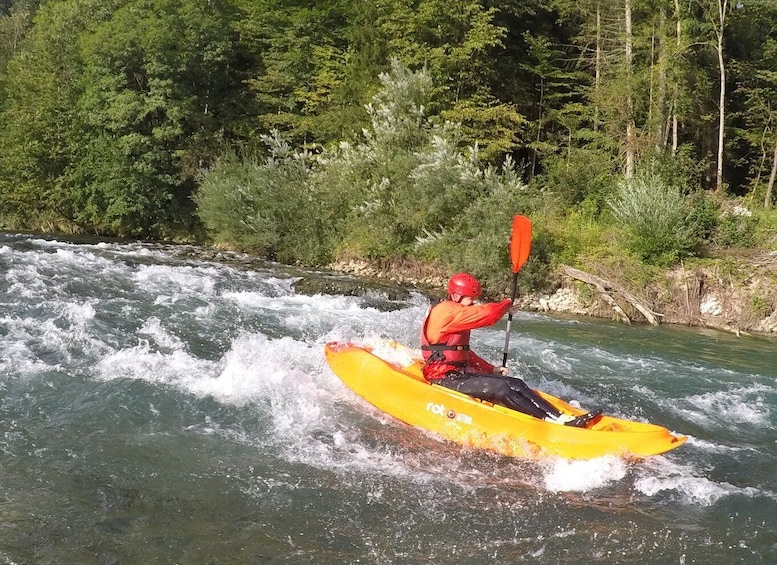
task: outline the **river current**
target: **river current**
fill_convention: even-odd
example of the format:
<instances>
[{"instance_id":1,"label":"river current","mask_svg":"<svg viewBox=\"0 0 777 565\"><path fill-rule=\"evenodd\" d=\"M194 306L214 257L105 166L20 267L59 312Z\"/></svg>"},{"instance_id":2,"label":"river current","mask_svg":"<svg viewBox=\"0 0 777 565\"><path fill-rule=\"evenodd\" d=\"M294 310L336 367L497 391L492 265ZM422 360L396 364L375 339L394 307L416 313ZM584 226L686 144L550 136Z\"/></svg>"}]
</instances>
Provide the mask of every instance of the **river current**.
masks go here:
<instances>
[{"instance_id":1,"label":"river current","mask_svg":"<svg viewBox=\"0 0 777 565\"><path fill-rule=\"evenodd\" d=\"M17 234L0 234L0 564L282 563L305 564L692 564L777 563L777 340L669 327L648 327L521 313L513 319L508 367L534 387L620 417L657 423L690 438L680 449L635 463L609 457L588 461L512 459L447 443L385 416L350 392L326 366L322 346L333 339L371 343L386 337L417 347L418 327L429 303L420 293L389 308L386 298L295 294L292 283L305 273L278 266L208 261L193 248L135 243L79 242ZM501 360L505 323L473 333L473 345L484 357Z\"/></svg>"}]
</instances>

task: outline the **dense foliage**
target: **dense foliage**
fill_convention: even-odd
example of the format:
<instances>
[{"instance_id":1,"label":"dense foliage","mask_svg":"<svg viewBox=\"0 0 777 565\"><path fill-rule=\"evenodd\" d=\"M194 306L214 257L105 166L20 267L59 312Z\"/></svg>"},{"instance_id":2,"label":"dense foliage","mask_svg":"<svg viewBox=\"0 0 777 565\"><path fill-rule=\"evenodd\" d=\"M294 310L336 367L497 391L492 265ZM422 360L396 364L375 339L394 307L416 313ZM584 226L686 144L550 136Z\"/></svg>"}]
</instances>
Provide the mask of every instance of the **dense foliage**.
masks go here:
<instances>
[{"instance_id":1,"label":"dense foliage","mask_svg":"<svg viewBox=\"0 0 777 565\"><path fill-rule=\"evenodd\" d=\"M0 13L0 227L159 237L201 237L203 226L211 237L282 261L321 264L348 253L368 257L412 256L490 277L495 263L504 261L505 227L515 212L535 218L535 250L523 281L541 280L545 263L615 249L661 265L702 251L708 245L757 245L773 234L777 143L777 5L771 0L621 0L612 4L593 0L388 0L379 3L347 0L3 0ZM733 199L748 213L732 213Z\"/></svg>"}]
</instances>

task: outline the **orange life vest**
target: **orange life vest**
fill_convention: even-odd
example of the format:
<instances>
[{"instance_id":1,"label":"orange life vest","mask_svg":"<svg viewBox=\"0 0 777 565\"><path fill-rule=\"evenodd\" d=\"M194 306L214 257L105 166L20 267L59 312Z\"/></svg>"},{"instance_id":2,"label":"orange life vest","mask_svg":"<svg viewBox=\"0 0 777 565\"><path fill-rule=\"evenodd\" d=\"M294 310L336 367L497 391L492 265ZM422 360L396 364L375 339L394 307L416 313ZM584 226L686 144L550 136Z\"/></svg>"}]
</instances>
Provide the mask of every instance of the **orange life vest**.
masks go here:
<instances>
[{"instance_id":1,"label":"orange life vest","mask_svg":"<svg viewBox=\"0 0 777 565\"><path fill-rule=\"evenodd\" d=\"M470 342L470 330L449 334L444 342L430 343L427 334L427 327L431 311L431 307L424 321L421 334L421 348L424 359L427 364L441 363L453 366L452 369L457 368L464 369L467 365L469 360Z\"/></svg>"},{"instance_id":2,"label":"orange life vest","mask_svg":"<svg viewBox=\"0 0 777 565\"><path fill-rule=\"evenodd\" d=\"M450 371L460 371L491 372L494 367L470 350L470 330L489 326L497 322L510 308L512 302L508 299L498 303L489 303L466 306L446 299L430 308L422 325L421 332L422 353L426 362L423 373L426 378L431 380L443 378Z\"/></svg>"}]
</instances>

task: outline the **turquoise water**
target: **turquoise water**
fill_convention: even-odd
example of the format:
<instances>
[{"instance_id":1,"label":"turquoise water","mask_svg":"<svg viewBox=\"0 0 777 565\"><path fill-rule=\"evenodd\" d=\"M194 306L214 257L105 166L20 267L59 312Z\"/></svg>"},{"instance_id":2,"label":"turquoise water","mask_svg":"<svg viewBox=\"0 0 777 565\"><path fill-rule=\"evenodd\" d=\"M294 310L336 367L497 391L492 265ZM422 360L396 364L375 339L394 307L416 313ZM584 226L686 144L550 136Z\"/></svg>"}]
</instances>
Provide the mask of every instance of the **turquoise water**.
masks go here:
<instances>
[{"instance_id":1,"label":"turquoise water","mask_svg":"<svg viewBox=\"0 0 777 565\"><path fill-rule=\"evenodd\" d=\"M628 327L612 323L520 313L513 322L509 366L534 386L618 416L658 423L690 438L680 449L634 464L617 459L525 461L460 448L391 420L350 393L326 366L321 348L329 340L373 341L385 336L416 346L418 326L429 302L416 294L400 309L383 313L361 298L295 295L291 284L300 273L269 264L250 267L203 260L197 248L121 243L79 243L6 233L0 241L0 563L467 563L585 563L688 564L777 563L777 372L774 340L666 327ZM473 335L483 356L500 360L505 324Z\"/></svg>"}]
</instances>

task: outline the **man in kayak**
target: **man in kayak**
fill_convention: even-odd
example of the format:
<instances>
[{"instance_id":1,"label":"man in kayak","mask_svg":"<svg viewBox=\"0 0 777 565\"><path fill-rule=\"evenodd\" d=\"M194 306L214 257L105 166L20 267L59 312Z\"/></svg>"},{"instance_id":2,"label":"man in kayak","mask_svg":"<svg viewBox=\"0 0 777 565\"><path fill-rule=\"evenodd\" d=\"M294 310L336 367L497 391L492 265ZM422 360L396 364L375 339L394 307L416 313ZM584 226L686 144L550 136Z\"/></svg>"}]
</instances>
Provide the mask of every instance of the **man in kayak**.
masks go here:
<instances>
[{"instance_id":1,"label":"man in kayak","mask_svg":"<svg viewBox=\"0 0 777 565\"><path fill-rule=\"evenodd\" d=\"M480 399L495 403L549 422L576 427L584 427L602 411L595 411L576 417L562 413L529 387L522 379L508 376L508 368L493 366L470 350L470 330L494 325L509 311L515 313L511 300L507 299L497 303L475 304L476 299L481 295L481 286L475 277L467 273L459 273L452 276L448 283L448 299L431 307L425 318L421 332L421 347L425 362L423 374L428 381Z\"/></svg>"}]
</instances>

